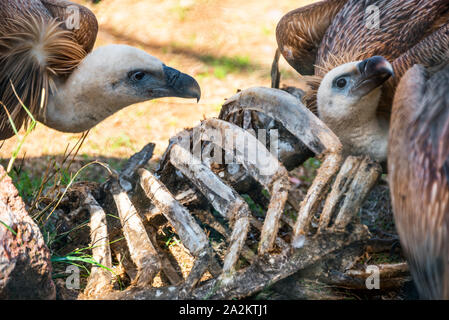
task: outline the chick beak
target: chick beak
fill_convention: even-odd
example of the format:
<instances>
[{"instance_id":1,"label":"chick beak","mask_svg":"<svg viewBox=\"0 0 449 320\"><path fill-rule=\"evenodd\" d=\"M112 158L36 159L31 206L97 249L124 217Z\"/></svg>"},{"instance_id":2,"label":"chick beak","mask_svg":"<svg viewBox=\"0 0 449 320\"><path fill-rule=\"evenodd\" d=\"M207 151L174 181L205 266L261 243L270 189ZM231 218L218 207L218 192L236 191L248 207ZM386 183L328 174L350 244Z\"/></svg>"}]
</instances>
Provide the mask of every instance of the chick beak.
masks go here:
<instances>
[{"instance_id":1,"label":"chick beak","mask_svg":"<svg viewBox=\"0 0 449 320\"><path fill-rule=\"evenodd\" d=\"M170 89L171 95L175 97L188 98L196 98L198 103L201 97L201 90L199 85L194 78L175 69L164 65L163 68L166 80L166 86Z\"/></svg>"},{"instance_id":2,"label":"chick beak","mask_svg":"<svg viewBox=\"0 0 449 320\"><path fill-rule=\"evenodd\" d=\"M394 71L392 65L384 58L380 56L375 56L368 59L366 59L357 64L357 69L360 75L352 91L362 96L366 95L386 82L390 77L394 76Z\"/></svg>"}]
</instances>

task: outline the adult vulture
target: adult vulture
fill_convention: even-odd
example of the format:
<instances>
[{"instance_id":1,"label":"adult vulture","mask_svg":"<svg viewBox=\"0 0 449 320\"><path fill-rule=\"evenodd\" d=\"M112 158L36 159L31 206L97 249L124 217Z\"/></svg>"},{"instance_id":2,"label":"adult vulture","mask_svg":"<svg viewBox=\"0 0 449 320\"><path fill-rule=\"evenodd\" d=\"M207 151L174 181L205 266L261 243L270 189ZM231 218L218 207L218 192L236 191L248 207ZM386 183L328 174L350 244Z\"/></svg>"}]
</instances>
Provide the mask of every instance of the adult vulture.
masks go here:
<instances>
[{"instance_id":1,"label":"adult vulture","mask_svg":"<svg viewBox=\"0 0 449 320\"><path fill-rule=\"evenodd\" d=\"M1 0L0 8L0 139L5 140L15 134L9 120L13 120L18 129L29 120L25 106L37 120L54 129L66 132L80 132L91 128L110 115L131 104L157 98L169 96L200 99L200 88L197 82L191 77L165 65L156 58L139 49L123 45L110 45L99 48L91 52L96 39L98 28L97 20L92 12L85 7L65 0Z\"/></svg>"},{"instance_id":2,"label":"adult vulture","mask_svg":"<svg viewBox=\"0 0 449 320\"><path fill-rule=\"evenodd\" d=\"M396 226L416 284L421 296L428 299L449 299L449 89L449 64L444 68L432 76L422 65L416 65L407 72L399 84L394 98L388 156L389 180Z\"/></svg>"}]
</instances>

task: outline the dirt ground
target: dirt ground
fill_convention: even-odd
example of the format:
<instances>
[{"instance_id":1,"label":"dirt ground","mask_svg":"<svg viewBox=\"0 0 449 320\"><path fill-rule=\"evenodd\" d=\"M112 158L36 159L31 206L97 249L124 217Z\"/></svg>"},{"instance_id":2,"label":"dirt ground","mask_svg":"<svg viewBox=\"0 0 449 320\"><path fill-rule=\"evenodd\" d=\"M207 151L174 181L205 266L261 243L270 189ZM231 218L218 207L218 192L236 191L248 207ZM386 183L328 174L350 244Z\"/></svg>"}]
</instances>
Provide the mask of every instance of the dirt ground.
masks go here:
<instances>
[{"instance_id":1,"label":"dirt ground","mask_svg":"<svg viewBox=\"0 0 449 320\"><path fill-rule=\"evenodd\" d=\"M269 86L271 62L276 48L275 29L277 23L286 12L314 1L311 0L296 1L290 0L254 0L248 1L226 0L104 0L95 5L90 1L74 0L89 7L96 14L100 27L96 47L114 43L127 44L138 47L159 58L165 63L195 77L202 87L202 99L198 104L190 100L166 98L133 105L110 117L91 130L79 153L81 161L86 162L102 157L116 163L139 150L150 141L156 143L156 156L161 154L167 146L169 137L182 128L194 126L201 118L217 116L224 98L232 96L237 90L255 86ZM29 169L29 175L38 175L47 162L50 156L63 154L68 144L73 145L81 135L61 133L38 124L21 149L18 158L27 157L22 166ZM18 142L18 138L12 138L4 143L0 150L0 164L6 164ZM298 81L293 69L282 60L283 79L293 85Z\"/></svg>"}]
</instances>

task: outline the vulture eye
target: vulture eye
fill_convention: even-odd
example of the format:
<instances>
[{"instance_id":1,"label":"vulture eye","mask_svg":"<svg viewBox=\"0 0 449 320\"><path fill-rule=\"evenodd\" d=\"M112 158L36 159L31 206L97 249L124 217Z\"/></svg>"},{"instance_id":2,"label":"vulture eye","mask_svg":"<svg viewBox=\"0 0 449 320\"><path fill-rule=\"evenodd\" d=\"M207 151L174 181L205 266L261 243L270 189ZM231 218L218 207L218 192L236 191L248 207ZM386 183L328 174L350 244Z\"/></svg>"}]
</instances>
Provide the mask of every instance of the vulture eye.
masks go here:
<instances>
[{"instance_id":1,"label":"vulture eye","mask_svg":"<svg viewBox=\"0 0 449 320\"><path fill-rule=\"evenodd\" d=\"M345 88L347 84L347 80L344 78L339 78L336 82L336 86L341 89Z\"/></svg>"},{"instance_id":2,"label":"vulture eye","mask_svg":"<svg viewBox=\"0 0 449 320\"><path fill-rule=\"evenodd\" d=\"M132 72L129 74L129 78L134 81L138 81L142 80L145 76L145 73L141 71L135 71L137 72Z\"/></svg>"}]
</instances>

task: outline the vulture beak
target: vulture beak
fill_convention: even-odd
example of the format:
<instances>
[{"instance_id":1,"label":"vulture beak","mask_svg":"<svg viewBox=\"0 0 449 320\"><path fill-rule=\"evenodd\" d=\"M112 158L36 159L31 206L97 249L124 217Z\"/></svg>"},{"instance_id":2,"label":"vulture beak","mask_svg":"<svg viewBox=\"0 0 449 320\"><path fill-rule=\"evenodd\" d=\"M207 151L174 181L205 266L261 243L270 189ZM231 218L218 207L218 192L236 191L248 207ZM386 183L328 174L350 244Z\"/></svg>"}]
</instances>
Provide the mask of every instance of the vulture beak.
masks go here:
<instances>
[{"instance_id":1,"label":"vulture beak","mask_svg":"<svg viewBox=\"0 0 449 320\"><path fill-rule=\"evenodd\" d=\"M352 89L350 93L355 93L360 96L364 96L368 94L375 89L379 87L383 84L392 76L394 76L393 66L384 58L380 56L375 56L368 59L364 60L357 64L357 70L359 74L355 84Z\"/></svg>"},{"instance_id":2,"label":"vulture beak","mask_svg":"<svg viewBox=\"0 0 449 320\"><path fill-rule=\"evenodd\" d=\"M165 88L169 96L184 98L196 98L198 103L201 97L201 90L199 85L196 80L192 77L177 70L173 68L163 65L163 71L165 75L166 84Z\"/></svg>"}]
</instances>

